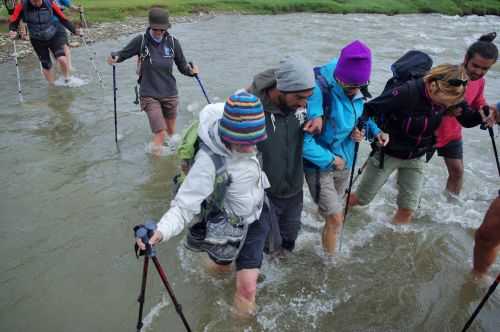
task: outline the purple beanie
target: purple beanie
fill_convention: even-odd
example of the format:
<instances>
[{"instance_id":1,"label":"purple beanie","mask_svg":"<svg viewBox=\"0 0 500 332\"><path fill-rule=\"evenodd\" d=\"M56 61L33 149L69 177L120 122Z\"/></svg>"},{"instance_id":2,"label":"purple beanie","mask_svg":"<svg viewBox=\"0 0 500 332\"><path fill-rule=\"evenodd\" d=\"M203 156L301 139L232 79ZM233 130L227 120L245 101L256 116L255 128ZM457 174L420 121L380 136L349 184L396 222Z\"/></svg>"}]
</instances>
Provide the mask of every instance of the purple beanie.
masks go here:
<instances>
[{"instance_id":1,"label":"purple beanie","mask_svg":"<svg viewBox=\"0 0 500 332\"><path fill-rule=\"evenodd\" d=\"M344 47L341 52L335 71L335 78L345 84L364 85L370 81L371 69L371 51L365 44L360 41L356 40Z\"/></svg>"}]
</instances>

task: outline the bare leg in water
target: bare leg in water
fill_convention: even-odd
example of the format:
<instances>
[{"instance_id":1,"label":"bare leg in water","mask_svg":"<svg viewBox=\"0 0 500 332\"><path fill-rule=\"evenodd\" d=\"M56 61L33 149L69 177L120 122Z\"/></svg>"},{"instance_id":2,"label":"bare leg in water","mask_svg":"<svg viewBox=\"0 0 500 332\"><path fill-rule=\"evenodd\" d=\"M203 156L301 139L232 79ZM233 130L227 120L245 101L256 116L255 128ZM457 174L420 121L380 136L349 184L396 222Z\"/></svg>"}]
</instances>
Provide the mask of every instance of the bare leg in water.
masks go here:
<instances>
[{"instance_id":1,"label":"bare leg in water","mask_svg":"<svg viewBox=\"0 0 500 332\"><path fill-rule=\"evenodd\" d=\"M495 261L497 253L500 248L500 197L497 197L491 204L486 214L483 222L475 234L474 256L473 261L473 268L472 273L477 279L485 277L490 267Z\"/></svg>"},{"instance_id":2,"label":"bare leg in water","mask_svg":"<svg viewBox=\"0 0 500 332\"><path fill-rule=\"evenodd\" d=\"M446 190L450 193L454 195L459 195L461 191L463 183L464 164L462 159L458 159L444 158L445 163L448 171L448 177L446 186Z\"/></svg>"}]
</instances>

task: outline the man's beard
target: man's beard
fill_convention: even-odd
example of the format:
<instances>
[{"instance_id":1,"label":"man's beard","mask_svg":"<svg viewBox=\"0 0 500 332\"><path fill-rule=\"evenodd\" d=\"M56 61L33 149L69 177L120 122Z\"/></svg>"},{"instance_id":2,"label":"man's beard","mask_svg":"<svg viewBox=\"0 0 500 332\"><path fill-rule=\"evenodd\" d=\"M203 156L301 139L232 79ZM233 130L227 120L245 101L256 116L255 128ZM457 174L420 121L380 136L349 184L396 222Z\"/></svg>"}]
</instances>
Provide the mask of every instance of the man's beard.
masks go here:
<instances>
[{"instance_id":1,"label":"man's beard","mask_svg":"<svg viewBox=\"0 0 500 332\"><path fill-rule=\"evenodd\" d=\"M289 107L286 103L285 98L283 95L280 95L279 98L279 106L280 110L284 112L285 113L292 113L296 111L296 108Z\"/></svg>"}]
</instances>

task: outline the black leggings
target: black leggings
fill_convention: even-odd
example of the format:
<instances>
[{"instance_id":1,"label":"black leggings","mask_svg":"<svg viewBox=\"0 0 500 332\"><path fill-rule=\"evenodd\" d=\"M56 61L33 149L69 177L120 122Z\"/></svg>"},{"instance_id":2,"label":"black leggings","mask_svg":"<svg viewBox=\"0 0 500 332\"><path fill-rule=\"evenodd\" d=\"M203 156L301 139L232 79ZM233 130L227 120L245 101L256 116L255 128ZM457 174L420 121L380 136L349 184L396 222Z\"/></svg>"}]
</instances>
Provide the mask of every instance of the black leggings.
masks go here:
<instances>
[{"instance_id":1,"label":"black leggings","mask_svg":"<svg viewBox=\"0 0 500 332\"><path fill-rule=\"evenodd\" d=\"M63 56L65 56L64 47L67 41L66 32L62 29L58 29L56 33L50 40L46 41L34 39L31 39L31 43L41 63L43 68L49 70L52 66L52 62L50 56L50 50L56 58Z\"/></svg>"}]
</instances>

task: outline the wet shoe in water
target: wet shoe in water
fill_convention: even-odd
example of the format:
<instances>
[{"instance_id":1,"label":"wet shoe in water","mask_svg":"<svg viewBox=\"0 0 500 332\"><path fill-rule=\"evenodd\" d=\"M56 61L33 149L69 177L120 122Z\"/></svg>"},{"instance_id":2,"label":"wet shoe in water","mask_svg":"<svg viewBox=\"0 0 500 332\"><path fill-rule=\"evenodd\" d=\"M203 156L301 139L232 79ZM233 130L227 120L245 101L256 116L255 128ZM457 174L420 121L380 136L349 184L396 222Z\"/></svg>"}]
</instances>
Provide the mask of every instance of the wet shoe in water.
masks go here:
<instances>
[{"instance_id":1,"label":"wet shoe in water","mask_svg":"<svg viewBox=\"0 0 500 332\"><path fill-rule=\"evenodd\" d=\"M181 137L179 135L175 134L174 135L168 138L167 139L163 144L164 147L170 152L175 152L177 148L181 141Z\"/></svg>"}]
</instances>

